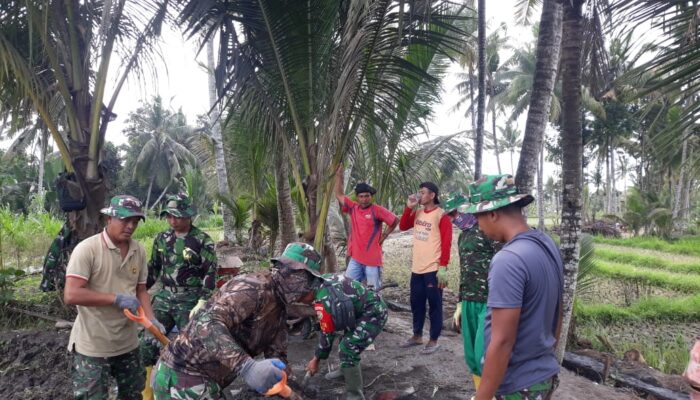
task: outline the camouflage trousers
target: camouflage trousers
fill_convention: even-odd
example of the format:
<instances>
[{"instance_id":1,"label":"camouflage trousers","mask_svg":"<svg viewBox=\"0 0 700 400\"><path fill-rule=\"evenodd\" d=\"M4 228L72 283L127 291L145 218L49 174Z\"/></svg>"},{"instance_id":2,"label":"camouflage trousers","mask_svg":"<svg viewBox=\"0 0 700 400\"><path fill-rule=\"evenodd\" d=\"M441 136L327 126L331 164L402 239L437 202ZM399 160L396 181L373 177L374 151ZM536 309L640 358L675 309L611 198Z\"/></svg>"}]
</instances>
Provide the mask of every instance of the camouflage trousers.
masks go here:
<instances>
[{"instance_id":1,"label":"camouflage trousers","mask_svg":"<svg viewBox=\"0 0 700 400\"><path fill-rule=\"evenodd\" d=\"M551 400L554 392L558 386L559 382L557 374L553 377L530 386L529 387L518 392L500 396L496 396L496 400Z\"/></svg>"},{"instance_id":2,"label":"camouflage trousers","mask_svg":"<svg viewBox=\"0 0 700 400\"><path fill-rule=\"evenodd\" d=\"M122 355L111 357L91 357L74 352L73 369L73 384L74 398L82 400L108 400L110 375L116 379L118 390L118 399L127 400L141 400L145 382L145 370L142 366L138 348Z\"/></svg>"},{"instance_id":3,"label":"camouflage trousers","mask_svg":"<svg viewBox=\"0 0 700 400\"><path fill-rule=\"evenodd\" d=\"M358 365L360 361L360 355L376 338L382 330L388 319L388 312L386 306L382 300L376 304L373 312L358 319L355 329L350 333L346 333L339 344L339 359L341 368L349 368Z\"/></svg>"},{"instance_id":4,"label":"camouflage trousers","mask_svg":"<svg viewBox=\"0 0 700 400\"><path fill-rule=\"evenodd\" d=\"M181 293L174 294L166 290L160 290L154 295L152 306L156 319L164 325L166 333L170 333L176 325L178 330L182 330L189 321L189 313L196 304L200 297L199 291L188 291ZM140 333L139 340L143 364L146 366L151 366L155 364L158 359L160 352L160 344L148 333L145 330Z\"/></svg>"},{"instance_id":5,"label":"camouflage trousers","mask_svg":"<svg viewBox=\"0 0 700 400\"><path fill-rule=\"evenodd\" d=\"M180 400L216 400L221 398L221 389L218 384L205 378L197 376L190 375L176 371L160 360L153 369L151 384L153 391L155 400L167 400L171 399Z\"/></svg>"}]
</instances>

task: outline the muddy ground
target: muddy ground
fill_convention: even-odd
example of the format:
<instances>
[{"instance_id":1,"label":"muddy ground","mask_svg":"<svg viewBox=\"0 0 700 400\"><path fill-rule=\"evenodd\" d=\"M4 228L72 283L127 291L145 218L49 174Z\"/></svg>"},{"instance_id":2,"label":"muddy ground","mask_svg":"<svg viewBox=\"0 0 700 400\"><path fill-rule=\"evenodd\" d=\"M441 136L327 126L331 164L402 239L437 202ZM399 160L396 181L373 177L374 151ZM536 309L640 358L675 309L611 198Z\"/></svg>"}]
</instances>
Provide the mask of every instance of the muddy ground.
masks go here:
<instances>
[{"instance_id":1,"label":"muddy ground","mask_svg":"<svg viewBox=\"0 0 700 400\"><path fill-rule=\"evenodd\" d=\"M52 329L41 331L8 331L0 333L0 399L11 400L39 399L43 400L52 399L69 399L71 395L71 360L67 352L67 347L69 331Z\"/></svg>"},{"instance_id":2,"label":"muddy ground","mask_svg":"<svg viewBox=\"0 0 700 400\"><path fill-rule=\"evenodd\" d=\"M385 330L378 338L375 351L365 351L362 362L365 390L368 399L468 399L473 393L473 386L462 356L461 336L447 330L441 340L442 348L430 356L420 355L419 348L403 349L397 347L411 331L410 313L392 312ZM66 350L69 331L50 329L43 331L7 331L0 334L0 399L19 400L69 399L71 386L70 370L71 360ZM564 370L561 375L561 384L554 398L565 400L590 400L637 399L630 391L601 386ZM338 360L335 354L328 363L322 362L321 373L309 379L304 399L342 399L343 381L327 382L323 377L329 363L337 368ZM306 361L312 356L316 341L312 340L290 342L289 355L295 375L291 386L298 388ZM250 399L263 397L244 389L238 381L228 391L228 399Z\"/></svg>"}]
</instances>

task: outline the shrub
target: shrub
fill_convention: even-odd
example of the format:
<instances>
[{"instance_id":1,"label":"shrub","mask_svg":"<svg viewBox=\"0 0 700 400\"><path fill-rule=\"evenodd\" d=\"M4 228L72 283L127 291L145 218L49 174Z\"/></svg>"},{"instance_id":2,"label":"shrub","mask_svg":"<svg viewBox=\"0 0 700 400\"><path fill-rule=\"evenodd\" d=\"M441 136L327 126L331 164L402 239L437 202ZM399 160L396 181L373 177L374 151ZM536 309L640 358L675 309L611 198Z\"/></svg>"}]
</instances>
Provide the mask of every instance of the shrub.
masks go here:
<instances>
[{"instance_id":1,"label":"shrub","mask_svg":"<svg viewBox=\"0 0 700 400\"><path fill-rule=\"evenodd\" d=\"M603 260L626 264L631 264L635 266L653 269L661 269L673 272L700 274L700 263L689 263L675 262L657 257L626 253L617 252L613 250L597 248L595 257Z\"/></svg>"},{"instance_id":2,"label":"shrub","mask_svg":"<svg viewBox=\"0 0 700 400\"><path fill-rule=\"evenodd\" d=\"M604 324L608 324L632 321L662 321L685 322L694 322L700 320L700 295L679 298L657 297L644 298L628 307L624 307L608 304L585 304L577 302L574 310L578 321L592 321Z\"/></svg>"},{"instance_id":3,"label":"shrub","mask_svg":"<svg viewBox=\"0 0 700 400\"><path fill-rule=\"evenodd\" d=\"M597 236L594 239L596 243L601 243L620 246L641 248L681 254L700 256L700 236L687 236L679 239L671 240L667 240L656 237L646 236L628 238L622 239L608 238Z\"/></svg>"},{"instance_id":4,"label":"shrub","mask_svg":"<svg viewBox=\"0 0 700 400\"><path fill-rule=\"evenodd\" d=\"M688 274L675 274L663 271L658 271L634 267L629 265L612 262L599 261L595 262L594 273L600 275L620 279L637 281L652 285L686 292L695 293L700 292L700 276Z\"/></svg>"},{"instance_id":5,"label":"shrub","mask_svg":"<svg viewBox=\"0 0 700 400\"><path fill-rule=\"evenodd\" d=\"M147 218L144 222L140 223L138 227L131 238L138 240L144 239L148 242L152 243L153 240L158 233L169 229L169 226L166 220L158 218Z\"/></svg>"}]
</instances>

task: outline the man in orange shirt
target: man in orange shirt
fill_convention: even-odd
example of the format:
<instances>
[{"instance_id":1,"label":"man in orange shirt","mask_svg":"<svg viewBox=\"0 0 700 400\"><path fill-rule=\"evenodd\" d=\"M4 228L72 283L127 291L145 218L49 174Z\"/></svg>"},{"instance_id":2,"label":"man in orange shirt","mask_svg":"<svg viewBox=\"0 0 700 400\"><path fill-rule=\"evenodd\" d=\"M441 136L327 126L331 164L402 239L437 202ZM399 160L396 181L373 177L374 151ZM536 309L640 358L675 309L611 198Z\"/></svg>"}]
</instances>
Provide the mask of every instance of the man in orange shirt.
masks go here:
<instances>
[{"instance_id":1,"label":"man in orange shirt","mask_svg":"<svg viewBox=\"0 0 700 400\"><path fill-rule=\"evenodd\" d=\"M447 283L446 269L449 262L452 238L452 227L451 220L439 206L439 191L437 185L431 182L422 182L417 196L413 194L408 197L407 204L400 221L399 228L403 231L414 228L413 243L413 251L410 286L411 290L410 300L413 317L413 336L400 346L407 347L418 346L423 344L422 336L426 310L426 300L429 306L430 330L430 339L421 352L427 354L435 352L439 347L437 341L441 333L443 317L442 306L442 292ZM419 204L423 208L415 209Z\"/></svg>"}]
</instances>

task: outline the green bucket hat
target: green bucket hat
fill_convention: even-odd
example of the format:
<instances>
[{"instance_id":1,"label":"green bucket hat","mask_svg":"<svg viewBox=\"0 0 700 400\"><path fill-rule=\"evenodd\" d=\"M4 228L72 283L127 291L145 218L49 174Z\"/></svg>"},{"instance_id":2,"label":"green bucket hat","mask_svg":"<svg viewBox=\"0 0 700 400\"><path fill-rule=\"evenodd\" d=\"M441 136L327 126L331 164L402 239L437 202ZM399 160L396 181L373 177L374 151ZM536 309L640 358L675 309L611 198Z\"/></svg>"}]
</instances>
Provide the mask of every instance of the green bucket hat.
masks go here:
<instances>
[{"instance_id":1,"label":"green bucket hat","mask_svg":"<svg viewBox=\"0 0 700 400\"><path fill-rule=\"evenodd\" d=\"M450 194L445 203L443 208L446 214L451 213L459 208L464 205L470 203L466 196L459 192L455 192Z\"/></svg>"},{"instance_id":2,"label":"green bucket hat","mask_svg":"<svg viewBox=\"0 0 700 400\"><path fill-rule=\"evenodd\" d=\"M465 211L467 213L476 214L495 210L511 204L519 202L522 207L531 203L535 198L529 194L519 194L513 176L508 174L502 175L490 175L484 176L469 186L470 195L469 198L469 205Z\"/></svg>"},{"instance_id":3,"label":"green bucket hat","mask_svg":"<svg viewBox=\"0 0 700 400\"><path fill-rule=\"evenodd\" d=\"M135 197L128 195L118 195L111 198L109 207L101 209L100 212L105 215L121 219L137 216L144 220L146 219L142 209L142 203Z\"/></svg>"},{"instance_id":4,"label":"green bucket hat","mask_svg":"<svg viewBox=\"0 0 700 400\"><path fill-rule=\"evenodd\" d=\"M190 218L196 215L196 212L190 200L187 195L183 193L172 195L168 195L166 199L166 204L165 208L161 211L160 215L162 218L165 214L169 214L175 217L182 218Z\"/></svg>"},{"instance_id":5,"label":"green bucket hat","mask_svg":"<svg viewBox=\"0 0 700 400\"><path fill-rule=\"evenodd\" d=\"M320 254L310 245L302 242L294 242L287 245L281 256L271 259L272 262L278 262L286 265L293 269L303 269L317 277L321 277L320 268L322 259Z\"/></svg>"}]
</instances>

